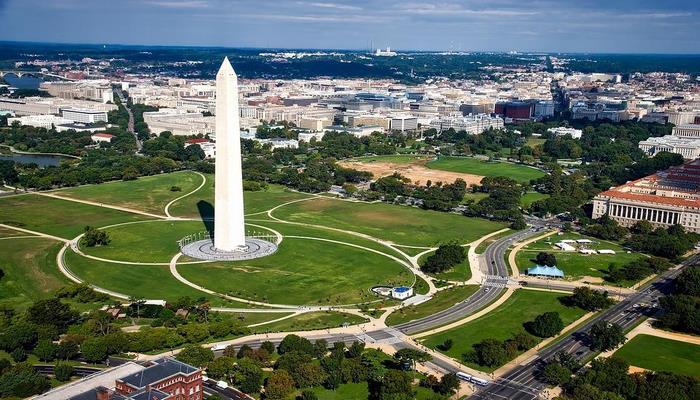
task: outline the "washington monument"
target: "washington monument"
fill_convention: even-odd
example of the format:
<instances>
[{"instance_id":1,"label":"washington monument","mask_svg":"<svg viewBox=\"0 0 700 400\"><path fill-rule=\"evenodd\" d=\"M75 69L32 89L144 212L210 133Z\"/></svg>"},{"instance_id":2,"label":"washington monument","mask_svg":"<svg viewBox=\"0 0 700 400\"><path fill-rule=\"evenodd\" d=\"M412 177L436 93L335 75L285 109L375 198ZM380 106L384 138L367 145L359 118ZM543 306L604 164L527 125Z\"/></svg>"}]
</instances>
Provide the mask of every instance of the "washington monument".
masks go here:
<instances>
[{"instance_id":1,"label":"washington monument","mask_svg":"<svg viewBox=\"0 0 700 400\"><path fill-rule=\"evenodd\" d=\"M244 214L239 117L238 92L237 76L229 60L225 58L216 76L216 136L215 185L215 205L214 246L216 250L227 252L245 250L246 244Z\"/></svg>"}]
</instances>

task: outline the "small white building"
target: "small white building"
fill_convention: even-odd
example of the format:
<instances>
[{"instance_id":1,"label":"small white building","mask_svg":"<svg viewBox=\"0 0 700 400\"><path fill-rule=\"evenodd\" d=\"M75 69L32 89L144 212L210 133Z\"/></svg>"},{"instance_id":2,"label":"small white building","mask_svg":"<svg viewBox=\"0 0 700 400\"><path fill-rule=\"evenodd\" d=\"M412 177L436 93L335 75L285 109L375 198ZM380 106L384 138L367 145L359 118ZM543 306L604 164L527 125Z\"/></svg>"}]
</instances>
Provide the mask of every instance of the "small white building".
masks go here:
<instances>
[{"instance_id":1,"label":"small white building","mask_svg":"<svg viewBox=\"0 0 700 400\"><path fill-rule=\"evenodd\" d=\"M576 248L573 246L569 244L562 241L563 242L558 242L554 245L563 251L569 252L570 251L576 251Z\"/></svg>"},{"instance_id":2,"label":"small white building","mask_svg":"<svg viewBox=\"0 0 700 400\"><path fill-rule=\"evenodd\" d=\"M602 249L597 251L599 252L597 253L602 254L609 254L613 255L617 253L613 250L609 249Z\"/></svg>"},{"instance_id":3,"label":"small white building","mask_svg":"<svg viewBox=\"0 0 700 400\"><path fill-rule=\"evenodd\" d=\"M402 300L404 300L412 296L413 296L413 288L405 286L400 286L398 287L392 288L391 293L391 297L395 299Z\"/></svg>"},{"instance_id":4,"label":"small white building","mask_svg":"<svg viewBox=\"0 0 700 400\"><path fill-rule=\"evenodd\" d=\"M574 139L580 139L582 135L582 130L572 128L564 127L557 127L555 128L550 128L546 131L557 137L561 137L563 136L570 135Z\"/></svg>"},{"instance_id":5,"label":"small white building","mask_svg":"<svg viewBox=\"0 0 700 400\"><path fill-rule=\"evenodd\" d=\"M325 133L321 131L317 132L299 132L298 136L298 140L310 143L312 139L316 138L316 141L321 141Z\"/></svg>"}]
</instances>

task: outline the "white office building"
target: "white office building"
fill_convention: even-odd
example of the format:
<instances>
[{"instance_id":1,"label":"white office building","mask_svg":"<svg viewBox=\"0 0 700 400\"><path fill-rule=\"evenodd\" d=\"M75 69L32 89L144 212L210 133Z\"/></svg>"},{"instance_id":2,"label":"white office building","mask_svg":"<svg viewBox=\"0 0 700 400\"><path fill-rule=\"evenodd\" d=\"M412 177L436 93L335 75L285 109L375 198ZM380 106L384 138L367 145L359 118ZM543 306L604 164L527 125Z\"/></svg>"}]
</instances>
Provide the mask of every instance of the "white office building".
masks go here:
<instances>
[{"instance_id":1,"label":"white office building","mask_svg":"<svg viewBox=\"0 0 700 400\"><path fill-rule=\"evenodd\" d=\"M700 156L700 138L681 137L681 136L666 135L662 137L651 137L648 139L639 142L638 147L648 155L653 156L660 152L668 152L682 155L686 159L694 159Z\"/></svg>"},{"instance_id":2,"label":"white office building","mask_svg":"<svg viewBox=\"0 0 700 400\"><path fill-rule=\"evenodd\" d=\"M673 127L672 132L672 136L700 139L700 124L684 124Z\"/></svg>"},{"instance_id":3,"label":"white office building","mask_svg":"<svg viewBox=\"0 0 700 400\"><path fill-rule=\"evenodd\" d=\"M492 116L487 114L478 114L480 115L458 116L453 116L441 117L434 119L430 122L430 127L435 129L439 132L452 128L456 131L465 131L470 134L479 134L490 128L496 129L504 127L504 118Z\"/></svg>"},{"instance_id":4,"label":"white office building","mask_svg":"<svg viewBox=\"0 0 700 400\"><path fill-rule=\"evenodd\" d=\"M575 139L580 139L582 135L582 130L572 128L564 127L558 127L554 128L550 128L546 131L557 137L560 137L568 135Z\"/></svg>"},{"instance_id":5,"label":"white office building","mask_svg":"<svg viewBox=\"0 0 700 400\"><path fill-rule=\"evenodd\" d=\"M390 128L392 130L404 131L411 130L416 130L418 127L418 118L413 116L407 115L401 116L395 116L391 117Z\"/></svg>"},{"instance_id":6,"label":"white office building","mask_svg":"<svg viewBox=\"0 0 700 400\"><path fill-rule=\"evenodd\" d=\"M70 120L77 123L92 124L98 122L108 122L108 114L106 111L90 109L85 109L71 108L69 109L63 109L62 114L63 118Z\"/></svg>"}]
</instances>

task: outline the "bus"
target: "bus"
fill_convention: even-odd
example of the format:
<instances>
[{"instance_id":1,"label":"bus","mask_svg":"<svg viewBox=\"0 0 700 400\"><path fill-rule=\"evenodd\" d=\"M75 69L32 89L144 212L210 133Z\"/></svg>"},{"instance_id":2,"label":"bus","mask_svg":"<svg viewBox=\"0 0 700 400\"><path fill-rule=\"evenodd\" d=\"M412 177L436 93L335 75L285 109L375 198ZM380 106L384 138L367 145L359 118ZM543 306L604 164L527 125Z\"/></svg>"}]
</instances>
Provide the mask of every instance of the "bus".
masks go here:
<instances>
[{"instance_id":1,"label":"bus","mask_svg":"<svg viewBox=\"0 0 700 400\"><path fill-rule=\"evenodd\" d=\"M489 382L486 380L476 377L472 377L471 380L471 382L477 385L482 386L486 386Z\"/></svg>"},{"instance_id":2,"label":"bus","mask_svg":"<svg viewBox=\"0 0 700 400\"><path fill-rule=\"evenodd\" d=\"M468 374L461 372L457 372L456 375L459 379L464 381L467 382L471 382L472 376Z\"/></svg>"}]
</instances>

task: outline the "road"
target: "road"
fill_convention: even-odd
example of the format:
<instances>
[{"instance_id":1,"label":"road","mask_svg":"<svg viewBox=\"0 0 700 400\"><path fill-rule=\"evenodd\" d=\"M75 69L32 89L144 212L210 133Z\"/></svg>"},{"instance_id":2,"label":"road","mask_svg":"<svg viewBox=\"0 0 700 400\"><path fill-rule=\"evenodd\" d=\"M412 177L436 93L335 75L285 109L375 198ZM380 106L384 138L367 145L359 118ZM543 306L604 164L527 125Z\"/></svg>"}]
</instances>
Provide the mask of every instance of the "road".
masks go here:
<instances>
[{"instance_id":1,"label":"road","mask_svg":"<svg viewBox=\"0 0 700 400\"><path fill-rule=\"evenodd\" d=\"M142 144L138 137L138 135L135 131L135 123L133 113L127 105L128 101L124 96L122 90L116 90L117 96L119 97L122 104L128 113L129 118L128 123L127 130L134 135L137 147L137 153L141 151L142 147Z\"/></svg>"},{"instance_id":2,"label":"road","mask_svg":"<svg viewBox=\"0 0 700 400\"><path fill-rule=\"evenodd\" d=\"M688 259L678 267L662 274L652 281L649 286L630 296L588 321L573 333L562 340L542 350L533 358L520 365L490 384L483 390L473 395L469 399L498 399L531 400L539 398L539 394L547 386L540 378L540 370L552 356L561 351L571 354L578 360L587 360L596 353L589 348L588 333L592 325L599 321L603 320L620 325L623 329L627 330L639 323L657 309L647 306L655 302L658 297L669 292L674 278L687 266L700 261L700 256L696 255Z\"/></svg>"},{"instance_id":3,"label":"road","mask_svg":"<svg viewBox=\"0 0 700 400\"><path fill-rule=\"evenodd\" d=\"M539 233L531 228L502 238L489 245L482 256L487 266L487 278L478 291L465 300L447 309L421 319L411 321L394 327L404 334L411 335L453 322L472 314L496 300L505 291L504 287L509 275L509 268L504 256L511 244L524 240Z\"/></svg>"}]
</instances>

